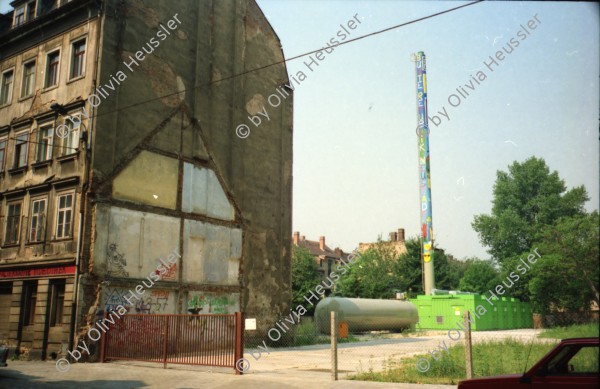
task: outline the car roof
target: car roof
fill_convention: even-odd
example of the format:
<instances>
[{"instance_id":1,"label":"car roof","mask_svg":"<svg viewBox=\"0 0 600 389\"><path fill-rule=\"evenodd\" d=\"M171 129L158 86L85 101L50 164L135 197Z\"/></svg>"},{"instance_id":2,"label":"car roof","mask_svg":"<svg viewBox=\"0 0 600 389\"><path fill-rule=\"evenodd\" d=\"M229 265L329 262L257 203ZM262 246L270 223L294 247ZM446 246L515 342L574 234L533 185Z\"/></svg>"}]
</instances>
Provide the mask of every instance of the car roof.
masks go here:
<instances>
[{"instance_id":1,"label":"car roof","mask_svg":"<svg viewBox=\"0 0 600 389\"><path fill-rule=\"evenodd\" d=\"M600 338L596 337L585 337L583 338L570 338L561 340L561 343L575 344L594 343L600 343Z\"/></svg>"}]
</instances>

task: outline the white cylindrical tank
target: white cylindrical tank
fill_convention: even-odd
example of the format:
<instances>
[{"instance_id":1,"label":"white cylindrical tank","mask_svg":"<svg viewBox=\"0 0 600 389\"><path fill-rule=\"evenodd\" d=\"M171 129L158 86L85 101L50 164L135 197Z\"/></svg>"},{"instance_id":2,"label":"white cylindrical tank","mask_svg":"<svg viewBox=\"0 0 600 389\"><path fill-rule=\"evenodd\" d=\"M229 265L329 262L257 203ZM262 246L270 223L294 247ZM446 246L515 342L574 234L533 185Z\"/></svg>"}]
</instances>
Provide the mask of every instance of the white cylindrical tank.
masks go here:
<instances>
[{"instance_id":1,"label":"white cylindrical tank","mask_svg":"<svg viewBox=\"0 0 600 389\"><path fill-rule=\"evenodd\" d=\"M415 305L407 301L370 299L335 297L328 297L319 302L315 310L315 322L319 331L326 334L330 334L330 312L335 311L338 318L338 323L343 322L347 322L349 332L374 331L401 331L408 328L418 322L418 313Z\"/></svg>"}]
</instances>

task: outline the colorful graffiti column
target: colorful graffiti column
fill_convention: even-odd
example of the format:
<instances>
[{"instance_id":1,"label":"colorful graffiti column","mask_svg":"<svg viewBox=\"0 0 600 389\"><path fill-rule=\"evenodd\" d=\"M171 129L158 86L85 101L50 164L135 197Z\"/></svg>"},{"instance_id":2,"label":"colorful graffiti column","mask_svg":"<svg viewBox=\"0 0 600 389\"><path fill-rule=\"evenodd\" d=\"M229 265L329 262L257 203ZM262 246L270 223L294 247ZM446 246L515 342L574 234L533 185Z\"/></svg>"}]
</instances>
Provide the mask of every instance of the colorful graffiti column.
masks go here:
<instances>
[{"instance_id":1,"label":"colorful graffiti column","mask_svg":"<svg viewBox=\"0 0 600 389\"><path fill-rule=\"evenodd\" d=\"M422 256L424 264L423 270L424 274L424 291L426 295L430 295L434 285L433 245L432 218L431 193L430 164L429 135L427 105L426 61L424 52L418 52L416 56L417 111L418 117L418 126L417 130L419 150L420 201L421 205Z\"/></svg>"}]
</instances>

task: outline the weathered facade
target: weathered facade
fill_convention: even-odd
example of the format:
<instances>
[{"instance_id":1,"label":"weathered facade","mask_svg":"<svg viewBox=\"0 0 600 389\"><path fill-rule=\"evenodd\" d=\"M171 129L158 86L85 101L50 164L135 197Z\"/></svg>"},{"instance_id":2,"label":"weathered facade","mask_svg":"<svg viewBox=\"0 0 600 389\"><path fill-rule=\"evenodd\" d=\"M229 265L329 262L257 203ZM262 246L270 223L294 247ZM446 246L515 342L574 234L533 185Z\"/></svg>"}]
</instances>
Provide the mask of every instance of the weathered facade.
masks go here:
<instances>
[{"instance_id":1,"label":"weathered facade","mask_svg":"<svg viewBox=\"0 0 600 389\"><path fill-rule=\"evenodd\" d=\"M12 17L13 23L0 34L0 71L13 70L14 84L12 101L0 106L0 146L5 135L7 165L22 161L18 144L21 132L32 137L25 166L10 166L0 179L2 202L2 247L0 253L0 299L10 300L10 321L1 336L16 349L32 349L32 354L65 353L102 312L122 306L132 313L227 313L241 310L248 317L256 317L259 331L269 329L278 316L289 310L292 165L292 93L276 107L268 106L270 118L243 140L236 135L236 126L265 107L267 97L289 82L284 63L251 73L246 71L284 59L279 41L255 1L104 1L74 0L65 4L36 0L36 11L31 21L15 26L15 13L21 2L14 1L15 11L3 16L4 23ZM29 70L23 65L34 57L39 63L31 97L21 98L19 92ZM31 220L44 205L44 237L32 242ZM64 299L61 323L52 320L54 295L57 283ZM46 81L56 50L59 54L56 85L47 88ZM39 161L42 129L53 129L44 159ZM43 276L18 273L33 266L54 269ZM17 243L13 242L15 206L21 204ZM65 210L69 210L69 236L64 236ZM84 41L82 65L76 61L81 51L80 41ZM84 73L72 78L78 65L84 67ZM29 308L34 310L33 320L24 320ZM45 30L27 28L38 22ZM35 199L47 199L45 203L34 206Z\"/></svg>"}]
</instances>

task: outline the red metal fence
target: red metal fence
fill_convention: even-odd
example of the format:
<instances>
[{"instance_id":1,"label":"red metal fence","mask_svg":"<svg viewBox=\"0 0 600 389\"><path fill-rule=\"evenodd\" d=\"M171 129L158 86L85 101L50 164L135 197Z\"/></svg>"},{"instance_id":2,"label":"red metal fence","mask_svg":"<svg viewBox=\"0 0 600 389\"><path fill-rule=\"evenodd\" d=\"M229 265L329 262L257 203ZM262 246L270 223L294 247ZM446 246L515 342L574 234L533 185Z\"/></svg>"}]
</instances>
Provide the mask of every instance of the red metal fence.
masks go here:
<instances>
[{"instance_id":1,"label":"red metal fence","mask_svg":"<svg viewBox=\"0 0 600 389\"><path fill-rule=\"evenodd\" d=\"M243 357L243 333L242 314L238 312L234 314L176 315L135 314L124 315L119 318L113 317L110 321L104 318L103 322L108 328L102 338L100 362L111 360L131 360L163 363L166 369L167 363L214 366L235 368L236 361Z\"/></svg>"}]
</instances>

